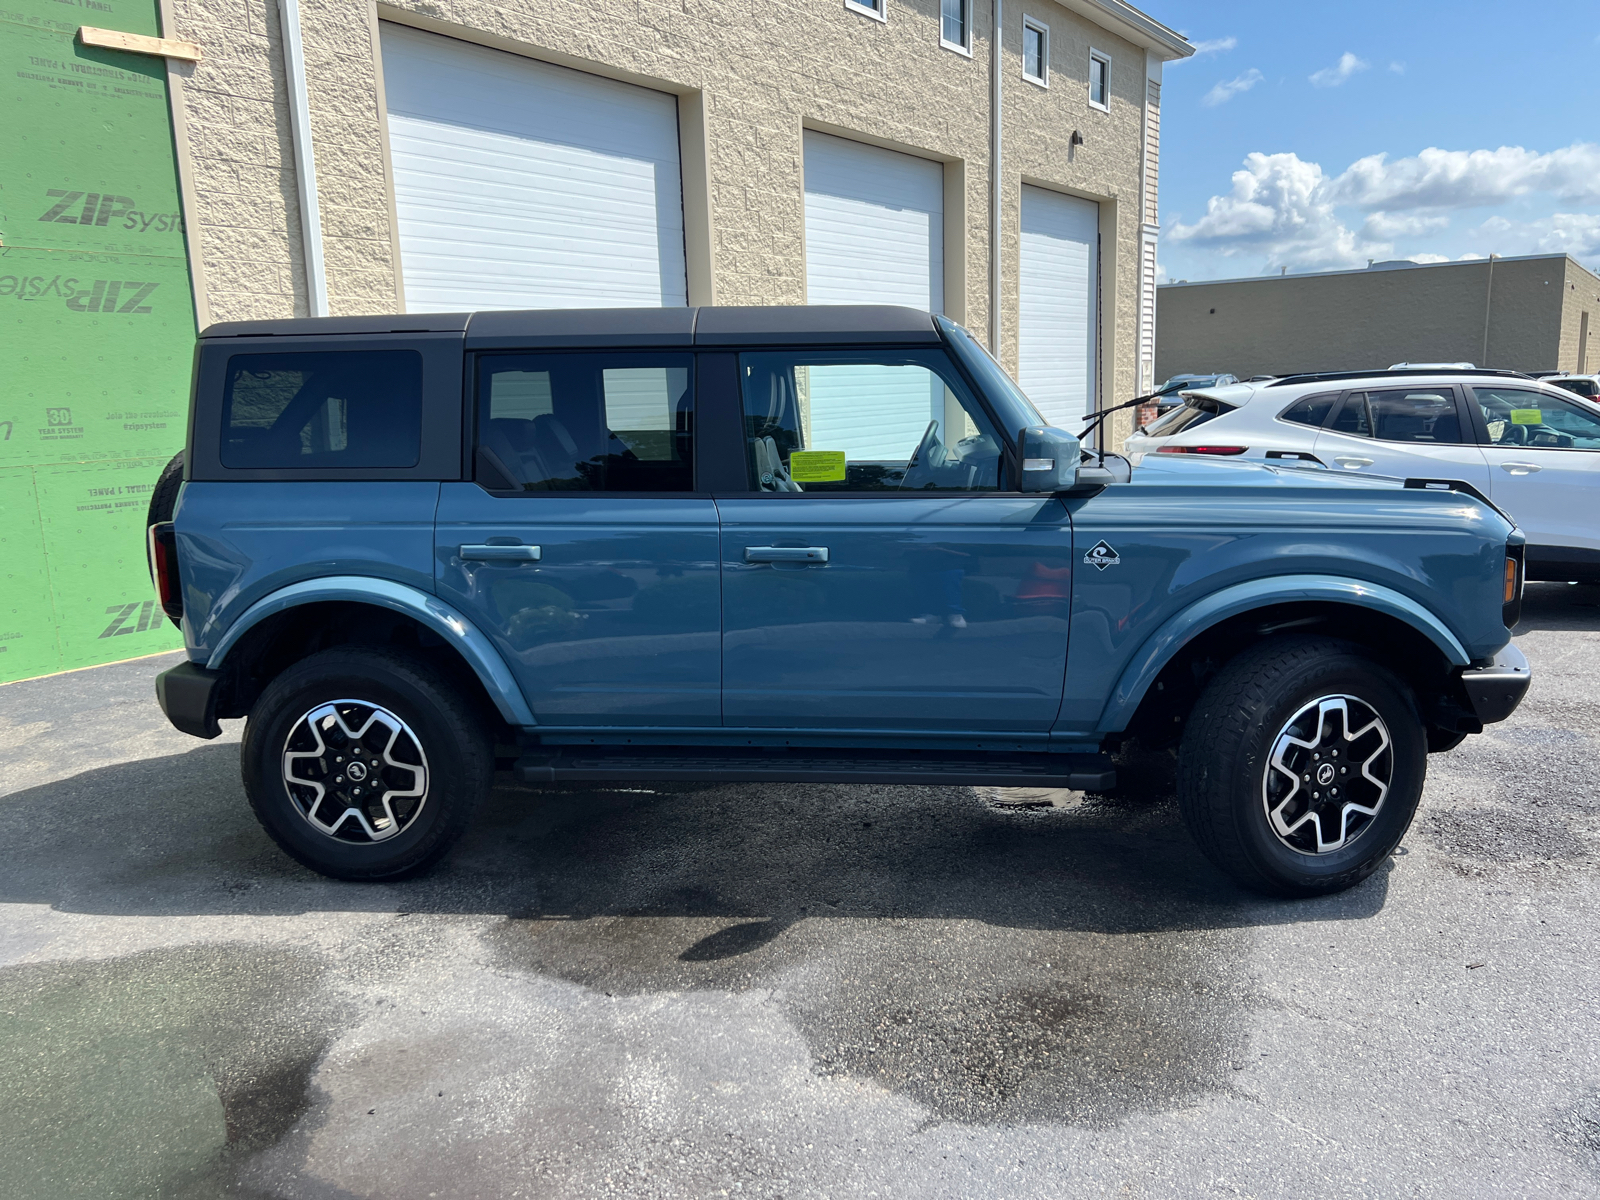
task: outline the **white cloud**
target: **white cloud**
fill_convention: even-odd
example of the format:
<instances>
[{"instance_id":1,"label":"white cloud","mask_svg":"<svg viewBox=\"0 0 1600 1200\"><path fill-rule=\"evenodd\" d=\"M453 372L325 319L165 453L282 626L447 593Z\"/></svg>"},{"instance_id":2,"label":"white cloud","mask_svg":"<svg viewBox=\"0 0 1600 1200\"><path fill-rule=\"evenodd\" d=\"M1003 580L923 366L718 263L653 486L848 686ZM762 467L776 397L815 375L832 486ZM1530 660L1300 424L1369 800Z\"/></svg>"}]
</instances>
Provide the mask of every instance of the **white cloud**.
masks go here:
<instances>
[{"instance_id":1,"label":"white cloud","mask_svg":"<svg viewBox=\"0 0 1600 1200\"><path fill-rule=\"evenodd\" d=\"M1452 261L1447 255L1443 255L1430 253L1415 254L1410 256L1410 261L1422 264L1428 264L1446 262Z\"/></svg>"},{"instance_id":2,"label":"white cloud","mask_svg":"<svg viewBox=\"0 0 1600 1200\"><path fill-rule=\"evenodd\" d=\"M1406 70L1406 63L1399 61L1391 61L1388 66L1389 71L1396 74L1404 74Z\"/></svg>"},{"instance_id":3,"label":"white cloud","mask_svg":"<svg viewBox=\"0 0 1600 1200\"><path fill-rule=\"evenodd\" d=\"M1502 255L1533 253L1565 253L1581 260L1600 257L1600 213L1558 213L1534 220L1517 222L1498 214L1486 220L1472 232L1480 243Z\"/></svg>"},{"instance_id":4,"label":"white cloud","mask_svg":"<svg viewBox=\"0 0 1600 1200\"><path fill-rule=\"evenodd\" d=\"M1210 197L1204 215L1189 224L1175 218L1168 235L1172 241L1225 258L1255 258L1263 270L1357 267L1370 258L1395 258L1395 245L1449 232L1452 212L1501 204L1536 192L1579 204L1600 204L1600 145L1577 143L1543 154L1517 147L1472 151L1446 151L1435 148L1390 163L1383 154L1362 158L1334 177L1292 153L1247 155L1243 169L1233 173L1230 192ZM1566 253L1588 262L1600 256L1600 213L1566 211L1519 223L1497 213L1466 233L1473 245L1501 254ZM1440 261L1438 254L1410 254L1413 261Z\"/></svg>"},{"instance_id":5,"label":"white cloud","mask_svg":"<svg viewBox=\"0 0 1600 1200\"><path fill-rule=\"evenodd\" d=\"M1377 239L1391 239L1397 237L1414 237L1443 231L1449 227L1449 218L1445 216L1432 216L1415 213L1405 213L1397 214L1379 211L1368 215L1362 227L1362 233Z\"/></svg>"},{"instance_id":6,"label":"white cloud","mask_svg":"<svg viewBox=\"0 0 1600 1200\"><path fill-rule=\"evenodd\" d=\"M1225 103L1236 95L1251 89L1265 77L1257 68L1252 68L1231 80L1220 81L1213 86L1202 99L1202 104L1213 107Z\"/></svg>"},{"instance_id":7,"label":"white cloud","mask_svg":"<svg viewBox=\"0 0 1600 1200\"><path fill-rule=\"evenodd\" d=\"M1348 81L1356 73L1369 69L1370 64L1349 51L1342 54L1336 65L1318 71L1309 76L1309 80L1314 86L1322 88L1337 87Z\"/></svg>"},{"instance_id":8,"label":"white cloud","mask_svg":"<svg viewBox=\"0 0 1600 1200\"><path fill-rule=\"evenodd\" d=\"M1194 51L1193 58L1199 58L1232 51L1237 45L1237 38L1232 35L1220 38L1205 40L1193 43Z\"/></svg>"},{"instance_id":9,"label":"white cloud","mask_svg":"<svg viewBox=\"0 0 1600 1200\"><path fill-rule=\"evenodd\" d=\"M1359 159L1332 183L1335 201L1374 209L1459 208L1499 203L1532 192L1549 192L1565 202L1600 203L1600 144L1579 143L1542 154L1519 147L1501 147L1495 150L1448 151L1430 147L1415 156L1389 162L1383 153Z\"/></svg>"},{"instance_id":10,"label":"white cloud","mask_svg":"<svg viewBox=\"0 0 1600 1200\"><path fill-rule=\"evenodd\" d=\"M1393 248L1387 241L1373 240L1351 230L1340 221L1327 194L1327 181L1319 164L1301 161L1293 152L1269 155L1256 152L1247 156L1244 169L1233 173L1231 193L1209 199L1206 214L1192 224L1175 223L1168 236L1175 242L1185 242L1228 258L1248 254L1259 257L1264 270L1287 266L1308 269L1364 265L1368 258L1389 258Z\"/></svg>"}]
</instances>

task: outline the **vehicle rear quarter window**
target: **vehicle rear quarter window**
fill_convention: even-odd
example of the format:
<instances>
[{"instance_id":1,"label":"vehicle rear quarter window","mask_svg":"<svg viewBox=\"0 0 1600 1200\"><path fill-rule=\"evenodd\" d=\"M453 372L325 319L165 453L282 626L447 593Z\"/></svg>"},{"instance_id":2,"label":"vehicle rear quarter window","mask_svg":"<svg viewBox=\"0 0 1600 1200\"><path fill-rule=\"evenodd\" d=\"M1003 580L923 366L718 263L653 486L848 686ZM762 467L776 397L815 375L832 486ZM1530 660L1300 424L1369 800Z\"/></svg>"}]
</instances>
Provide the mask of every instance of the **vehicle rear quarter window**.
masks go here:
<instances>
[{"instance_id":1,"label":"vehicle rear quarter window","mask_svg":"<svg viewBox=\"0 0 1600 1200\"><path fill-rule=\"evenodd\" d=\"M240 354L228 358L223 396L220 462L227 468L304 469L405 468L417 465L421 453L422 357L412 350Z\"/></svg>"},{"instance_id":2,"label":"vehicle rear quarter window","mask_svg":"<svg viewBox=\"0 0 1600 1200\"><path fill-rule=\"evenodd\" d=\"M1206 423L1218 416L1234 411L1236 407L1208 397L1191 397L1182 405L1162 417L1146 431L1152 436L1170 436Z\"/></svg>"},{"instance_id":3,"label":"vehicle rear quarter window","mask_svg":"<svg viewBox=\"0 0 1600 1200\"><path fill-rule=\"evenodd\" d=\"M1290 422L1319 428L1324 424L1338 397L1338 393L1326 393L1303 398L1280 413L1280 419Z\"/></svg>"},{"instance_id":4,"label":"vehicle rear quarter window","mask_svg":"<svg viewBox=\"0 0 1600 1200\"><path fill-rule=\"evenodd\" d=\"M1335 432L1387 441L1439 444L1461 443L1461 428L1453 391L1448 388L1417 387L1356 392L1347 396L1330 428Z\"/></svg>"},{"instance_id":5,"label":"vehicle rear quarter window","mask_svg":"<svg viewBox=\"0 0 1600 1200\"><path fill-rule=\"evenodd\" d=\"M476 481L493 491L693 492L692 356L686 354L488 354L479 361Z\"/></svg>"}]
</instances>

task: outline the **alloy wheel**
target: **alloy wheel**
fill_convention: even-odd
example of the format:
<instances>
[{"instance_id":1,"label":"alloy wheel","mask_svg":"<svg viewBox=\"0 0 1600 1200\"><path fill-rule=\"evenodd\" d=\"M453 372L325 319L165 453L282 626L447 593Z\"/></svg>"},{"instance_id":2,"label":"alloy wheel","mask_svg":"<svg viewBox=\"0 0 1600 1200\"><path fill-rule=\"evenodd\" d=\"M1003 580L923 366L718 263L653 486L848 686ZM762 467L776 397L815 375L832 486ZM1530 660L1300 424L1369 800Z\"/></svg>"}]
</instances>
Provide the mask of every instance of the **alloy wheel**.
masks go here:
<instances>
[{"instance_id":1,"label":"alloy wheel","mask_svg":"<svg viewBox=\"0 0 1600 1200\"><path fill-rule=\"evenodd\" d=\"M324 703L305 713L291 726L282 755L282 778L294 807L313 829L333 839L354 844L384 842L410 828L425 805L428 788L428 763L419 738L406 723L389 710L366 701L347 699Z\"/></svg>"},{"instance_id":2,"label":"alloy wheel","mask_svg":"<svg viewBox=\"0 0 1600 1200\"><path fill-rule=\"evenodd\" d=\"M1343 849L1371 827L1391 788L1395 764L1393 741L1381 716L1370 704L1352 695L1329 695L1310 701L1289 718L1277 734L1263 780L1263 804L1274 835L1288 848L1304 855L1326 855Z\"/></svg>"}]
</instances>

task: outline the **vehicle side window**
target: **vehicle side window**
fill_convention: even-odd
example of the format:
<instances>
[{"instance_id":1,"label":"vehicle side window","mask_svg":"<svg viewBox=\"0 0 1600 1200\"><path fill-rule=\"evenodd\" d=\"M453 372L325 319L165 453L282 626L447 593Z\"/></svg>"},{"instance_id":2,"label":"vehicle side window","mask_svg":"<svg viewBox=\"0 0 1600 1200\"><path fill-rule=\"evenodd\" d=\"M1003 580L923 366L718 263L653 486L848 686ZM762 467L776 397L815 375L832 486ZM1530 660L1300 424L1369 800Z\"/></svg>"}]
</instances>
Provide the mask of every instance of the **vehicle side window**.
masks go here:
<instances>
[{"instance_id":1,"label":"vehicle side window","mask_svg":"<svg viewBox=\"0 0 1600 1200\"><path fill-rule=\"evenodd\" d=\"M1404 388L1351 393L1346 399L1330 428L1334 431L1353 436L1374 438L1378 440L1435 444L1456 444L1462 441L1459 417L1451 389L1421 388Z\"/></svg>"},{"instance_id":2,"label":"vehicle side window","mask_svg":"<svg viewBox=\"0 0 1600 1200\"><path fill-rule=\"evenodd\" d=\"M1291 422L1320 428L1325 423L1330 412L1338 398L1338 393L1326 393L1303 398L1280 413L1280 419Z\"/></svg>"},{"instance_id":3,"label":"vehicle side window","mask_svg":"<svg viewBox=\"0 0 1600 1200\"><path fill-rule=\"evenodd\" d=\"M1474 387L1473 396L1483 413L1490 445L1542 448L1600 449L1600 412L1591 412L1582 404L1523 389Z\"/></svg>"},{"instance_id":4,"label":"vehicle side window","mask_svg":"<svg viewBox=\"0 0 1600 1200\"><path fill-rule=\"evenodd\" d=\"M222 409L221 464L228 468L396 468L416 466L421 451L422 357L412 350L234 354L227 363Z\"/></svg>"},{"instance_id":5,"label":"vehicle side window","mask_svg":"<svg viewBox=\"0 0 1600 1200\"><path fill-rule=\"evenodd\" d=\"M744 419L752 490L768 492L955 491L997 490L1000 484L1001 441L942 351L864 352L791 351L742 354L740 358Z\"/></svg>"},{"instance_id":6,"label":"vehicle side window","mask_svg":"<svg viewBox=\"0 0 1600 1200\"><path fill-rule=\"evenodd\" d=\"M482 356L478 364L476 479L491 490L642 492L689 492L694 491L692 431L692 356L684 354L623 354L499 354Z\"/></svg>"}]
</instances>

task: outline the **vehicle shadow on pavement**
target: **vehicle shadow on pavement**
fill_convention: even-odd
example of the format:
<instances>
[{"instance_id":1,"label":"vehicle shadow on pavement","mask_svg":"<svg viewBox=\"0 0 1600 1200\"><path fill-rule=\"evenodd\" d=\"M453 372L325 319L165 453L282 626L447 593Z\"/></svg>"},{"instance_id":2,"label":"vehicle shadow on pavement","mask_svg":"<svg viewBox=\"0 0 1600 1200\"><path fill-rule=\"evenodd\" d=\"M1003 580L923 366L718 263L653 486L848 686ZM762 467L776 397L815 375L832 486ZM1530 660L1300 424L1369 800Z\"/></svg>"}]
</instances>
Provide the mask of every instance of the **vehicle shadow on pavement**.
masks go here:
<instances>
[{"instance_id":1,"label":"vehicle shadow on pavement","mask_svg":"<svg viewBox=\"0 0 1600 1200\"><path fill-rule=\"evenodd\" d=\"M1538 631L1567 632L1600 632L1600 584L1530 583L1525 586L1521 619L1515 631L1518 635Z\"/></svg>"},{"instance_id":2,"label":"vehicle shadow on pavement","mask_svg":"<svg viewBox=\"0 0 1600 1200\"><path fill-rule=\"evenodd\" d=\"M504 776L461 844L426 877L396 883L352 884L324 879L286 858L259 828L241 792L235 744L108 766L14 793L0 802L0 901L116 915L265 915L327 910L470 914L569 920L609 916L666 915L790 924L807 916L972 919L995 925L1117 934L1222 928L1371 916L1384 905L1386 869L1352 893L1307 903L1275 902L1239 890L1206 862L1185 831L1170 796L1094 797L1068 808L987 804L970 788L768 784L524 787ZM706 963L752 949L761 941L754 930L706 941L683 960Z\"/></svg>"}]
</instances>

